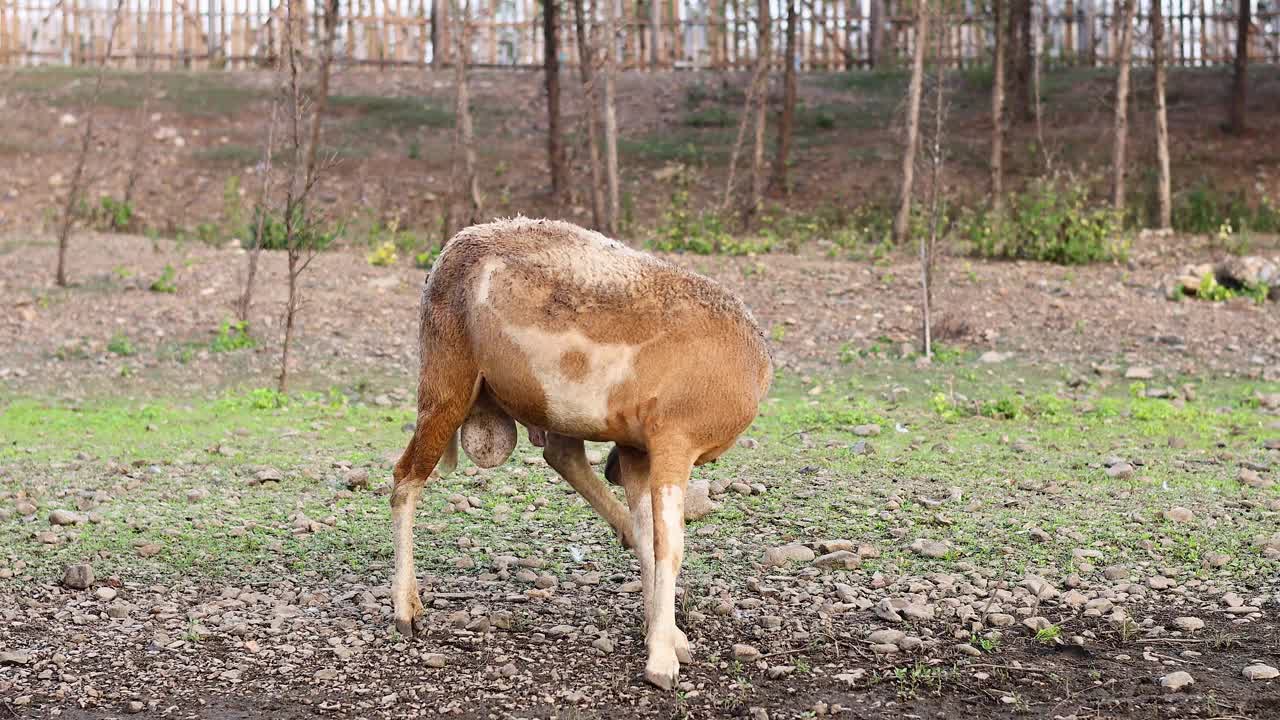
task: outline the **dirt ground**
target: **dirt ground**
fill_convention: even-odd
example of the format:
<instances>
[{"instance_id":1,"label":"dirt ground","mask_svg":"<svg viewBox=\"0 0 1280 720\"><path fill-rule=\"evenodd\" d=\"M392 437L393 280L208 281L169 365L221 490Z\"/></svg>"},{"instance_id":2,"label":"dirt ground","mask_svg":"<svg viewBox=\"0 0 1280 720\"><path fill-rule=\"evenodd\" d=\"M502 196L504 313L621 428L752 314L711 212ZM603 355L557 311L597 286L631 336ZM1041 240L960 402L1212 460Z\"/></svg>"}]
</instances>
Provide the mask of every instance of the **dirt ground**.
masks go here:
<instances>
[{"instance_id":1,"label":"dirt ground","mask_svg":"<svg viewBox=\"0 0 1280 720\"><path fill-rule=\"evenodd\" d=\"M942 261L937 335L943 344L1012 354L1019 359L1085 372L1134 364L1152 365L1179 374L1225 373L1270 380L1280 379L1280 324L1275 303L1257 305L1243 297L1226 303L1168 301L1167 288L1182 266L1222 257L1201 238L1145 236L1138 240L1127 264L1070 268L1027 262L985 262L959 256ZM231 315L243 271L244 251L96 233L77 239L70 266L78 289L60 292L49 283L56 250L49 242L26 244L14 237L0 257L0 302L10 309L0 327L0 341L7 347L0 374L16 387L53 388L68 394L90 379L77 363L63 362L66 354L82 354L108 366L139 362L103 352L111 338L121 333L158 352L141 362L167 369L160 356L185 342L205 343ZM895 355L918 336L918 270L910 256L894 256L872 263L777 253L755 258L672 256L673 260L719 280L742 296L773 340L779 365L798 374L841 368L841 356L870 350ZM390 268L371 267L358 251L322 254L307 275L301 335L302 370L350 368L407 376L414 362L417 289L426 273L402 263ZM181 372L196 372L200 378L270 374L277 352L275 327L283 300L284 259L266 252L255 326L272 329L261 334L265 343L241 367L199 354ZM175 268L175 294L146 291L167 265ZM1280 255L1265 237L1254 241L1260 255Z\"/></svg>"},{"instance_id":2,"label":"dirt ground","mask_svg":"<svg viewBox=\"0 0 1280 720\"><path fill-rule=\"evenodd\" d=\"M92 201L105 194L119 199L137 167L134 230L153 228L162 235L193 234L226 214L225 189L234 177L245 208L255 201L272 94L271 76L258 72L162 73L149 83L139 72L109 74L97 107L90 109L94 75L84 69L44 68L0 74L0 231L27 230L45 221L69 181L87 116L94 114L96 140L88 167ZM452 74L344 69L334 78L334 114L326 124L326 150L337 160L318 193L318 206L330 219L349 223L352 231L390 221L433 237L449 193L452 129ZM709 207L721 196L747 76L739 73L633 73L620 76L618 94L622 192L627 234L640 241L660 219L674 189L664 168L676 163L690 170L692 206ZM891 201L897 181L905 73L802 75L789 196L771 195L770 207L806 212L881 206ZM570 75L564 79L564 110L573 180L568 206L557 206L548 195L541 74L476 70L473 90L484 213L546 215L585 222L590 219L580 84ZM1250 71L1250 135L1238 138L1223 134L1217 117L1229 76L1224 68L1176 70L1170 76L1169 117L1175 201L1202 184L1256 201L1280 197L1280 149L1264 140L1280 130L1280 71L1263 65ZM1033 124L1012 123L1006 143L1007 189L1047 174L1075 176L1106 197L1109 142L1098 141L1108 126L1113 80L1106 71L1078 70L1050 71L1044 80L1045 148L1039 149ZM947 195L959 200L981 197L988 185L989 77L974 71L949 78L948 153L942 177ZM1131 124L1131 206L1152 207L1154 148L1150 124L1150 75L1137 72Z\"/></svg>"}]
</instances>

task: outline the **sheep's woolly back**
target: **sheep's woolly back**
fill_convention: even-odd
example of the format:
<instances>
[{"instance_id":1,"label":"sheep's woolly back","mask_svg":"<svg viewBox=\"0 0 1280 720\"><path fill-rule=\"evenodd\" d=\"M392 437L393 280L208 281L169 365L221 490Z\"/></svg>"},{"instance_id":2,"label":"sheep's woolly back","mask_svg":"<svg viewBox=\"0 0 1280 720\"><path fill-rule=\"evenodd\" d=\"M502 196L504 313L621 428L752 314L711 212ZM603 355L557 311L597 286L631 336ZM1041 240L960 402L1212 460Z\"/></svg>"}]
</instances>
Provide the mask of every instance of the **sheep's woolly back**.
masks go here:
<instances>
[{"instance_id":1,"label":"sheep's woolly back","mask_svg":"<svg viewBox=\"0 0 1280 720\"><path fill-rule=\"evenodd\" d=\"M631 248L618 241L567 222L518 216L468 227L454 236L445 246L432 268L423 293L423 312L432 304L447 303L462 313L487 300L497 291L520 296L509 298L537 313L534 320L564 320L566 315L611 311L622 323L631 315L637 320L654 321L689 310L745 324L768 347L752 315L741 300L718 283L675 264ZM468 288L464 299L444 289L460 285Z\"/></svg>"}]
</instances>

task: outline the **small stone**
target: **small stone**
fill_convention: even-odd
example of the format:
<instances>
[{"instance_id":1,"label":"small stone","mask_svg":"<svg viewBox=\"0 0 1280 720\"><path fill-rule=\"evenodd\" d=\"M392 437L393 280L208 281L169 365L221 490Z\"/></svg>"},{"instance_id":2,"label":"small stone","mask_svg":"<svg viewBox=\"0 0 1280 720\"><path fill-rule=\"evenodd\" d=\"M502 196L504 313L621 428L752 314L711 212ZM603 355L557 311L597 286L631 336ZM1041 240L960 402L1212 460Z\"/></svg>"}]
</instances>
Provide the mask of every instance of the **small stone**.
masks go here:
<instances>
[{"instance_id":1,"label":"small stone","mask_svg":"<svg viewBox=\"0 0 1280 720\"><path fill-rule=\"evenodd\" d=\"M850 570L857 569L861 563L861 557L856 553L846 550L838 550L818 557L813 561L815 566L828 569L843 569Z\"/></svg>"},{"instance_id":2,"label":"small stone","mask_svg":"<svg viewBox=\"0 0 1280 720\"><path fill-rule=\"evenodd\" d=\"M1263 489L1270 488L1274 483L1270 478L1266 478L1260 475L1257 471L1250 468L1240 468L1238 476L1240 482L1249 487L1257 489Z\"/></svg>"},{"instance_id":3,"label":"small stone","mask_svg":"<svg viewBox=\"0 0 1280 720\"><path fill-rule=\"evenodd\" d=\"M809 562L815 560L815 554L812 549L798 543L789 544L768 549L764 555L763 562L766 567L778 567L794 562Z\"/></svg>"},{"instance_id":4,"label":"small stone","mask_svg":"<svg viewBox=\"0 0 1280 720\"><path fill-rule=\"evenodd\" d=\"M732 648L733 655L735 659L744 662L752 662L759 658L761 654L759 650L751 645L743 644L734 644Z\"/></svg>"},{"instance_id":5,"label":"small stone","mask_svg":"<svg viewBox=\"0 0 1280 720\"><path fill-rule=\"evenodd\" d=\"M1120 462L1106 468L1106 474L1110 477L1116 479L1127 479L1133 476L1134 470L1133 466L1126 462Z\"/></svg>"},{"instance_id":6,"label":"small stone","mask_svg":"<svg viewBox=\"0 0 1280 720\"><path fill-rule=\"evenodd\" d=\"M912 542L909 547L911 551L923 556L933 558L941 558L947 555L949 550L946 544L938 541L919 538Z\"/></svg>"},{"instance_id":7,"label":"small stone","mask_svg":"<svg viewBox=\"0 0 1280 720\"><path fill-rule=\"evenodd\" d=\"M872 644L891 644L896 645L905 637L905 633L899 630L893 629L881 629L873 632L867 636L867 641Z\"/></svg>"},{"instance_id":8,"label":"small stone","mask_svg":"<svg viewBox=\"0 0 1280 720\"><path fill-rule=\"evenodd\" d=\"M358 468L348 471L344 478L344 483L348 489L353 491L369 489L369 474L367 470L362 468Z\"/></svg>"},{"instance_id":9,"label":"small stone","mask_svg":"<svg viewBox=\"0 0 1280 720\"><path fill-rule=\"evenodd\" d=\"M259 470L254 477L256 484L271 482L279 482L283 480L283 475L279 470L269 467Z\"/></svg>"},{"instance_id":10,"label":"small stone","mask_svg":"<svg viewBox=\"0 0 1280 720\"><path fill-rule=\"evenodd\" d=\"M1280 670L1272 666L1260 663L1245 667L1242 672L1243 676L1247 679L1252 681L1261 680L1268 680L1280 677Z\"/></svg>"},{"instance_id":11,"label":"small stone","mask_svg":"<svg viewBox=\"0 0 1280 720\"><path fill-rule=\"evenodd\" d=\"M1106 568L1103 573L1104 578L1110 581L1118 581L1127 578L1131 572L1126 566L1120 565L1114 565Z\"/></svg>"},{"instance_id":12,"label":"small stone","mask_svg":"<svg viewBox=\"0 0 1280 720\"><path fill-rule=\"evenodd\" d=\"M1186 616L1174 618L1172 625L1176 628L1185 632L1193 632L1202 629L1205 625L1204 621L1198 617Z\"/></svg>"},{"instance_id":13,"label":"small stone","mask_svg":"<svg viewBox=\"0 0 1280 720\"><path fill-rule=\"evenodd\" d=\"M881 432L881 427L877 424L864 424L853 427L853 434L860 437L873 437L878 436Z\"/></svg>"},{"instance_id":14,"label":"small stone","mask_svg":"<svg viewBox=\"0 0 1280 720\"><path fill-rule=\"evenodd\" d=\"M208 497L209 491L203 488L196 488L187 491L186 498L189 503L196 503L201 501Z\"/></svg>"},{"instance_id":15,"label":"small stone","mask_svg":"<svg viewBox=\"0 0 1280 720\"><path fill-rule=\"evenodd\" d=\"M592 646L602 653L607 655L613 653L615 648L613 641L606 637L601 637L592 642Z\"/></svg>"},{"instance_id":16,"label":"small stone","mask_svg":"<svg viewBox=\"0 0 1280 720\"><path fill-rule=\"evenodd\" d=\"M684 513L686 522L699 520L713 512L716 507L710 498L710 486L707 480L697 480L689 483L685 500Z\"/></svg>"},{"instance_id":17,"label":"small stone","mask_svg":"<svg viewBox=\"0 0 1280 720\"><path fill-rule=\"evenodd\" d=\"M429 668L438 669L446 667L446 655L439 653L428 653L423 658L423 663Z\"/></svg>"},{"instance_id":18,"label":"small stone","mask_svg":"<svg viewBox=\"0 0 1280 720\"><path fill-rule=\"evenodd\" d=\"M1215 552L1206 552L1202 557L1202 565L1207 568L1221 568L1226 566L1231 561L1232 556L1228 554Z\"/></svg>"},{"instance_id":19,"label":"small stone","mask_svg":"<svg viewBox=\"0 0 1280 720\"><path fill-rule=\"evenodd\" d=\"M27 665L31 663L33 659L32 654L28 651L21 650L17 651L0 651L0 665Z\"/></svg>"},{"instance_id":20,"label":"small stone","mask_svg":"<svg viewBox=\"0 0 1280 720\"><path fill-rule=\"evenodd\" d=\"M48 519L52 525L61 526L70 526L84 522L83 517L74 512L62 509L58 509L51 512Z\"/></svg>"},{"instance_id":21,"label":"small stone","mask_svg":"<svg viewBox=\"0 0 1280 720\"><path fill-rule=\"evenodd\" d=\"M778 665L769 667L767 674L770 679L778 679L789 676L796 671L795 666L781 665Z\"/></svg>"},{"instance_id":22,"label":"small stone","mask_svg":"<svg viewBox=\"0 0 1280 720\"><path fill-rule=\"evenodd\" d=\"M1127 368L1124 376L1126 379L1149 380L1154 378L1154 372L1151 367L1137 366L1131 366Z\"/></svg>"},{"instance_id":23,"label":"small stone","mask_svg":"<svg viewBox=\"0 0 1280 720\"><path fill-rule=\"evenodd\" d=\"M1188 673L1184 671L1177 671L1164 676L1159 679L1160 685L1172 691L1176 692L1187 686L1194 684L1194 678Z\"/></svg>"},{"instance_id":24,"label":"small stone","mask_svg":"<svg viewBox=\"0 0 1280 720\"><path fill-rule=\"evenodd\" d=\"M1009 627L1013 625L1016 620L1012 615L1004 613L992 613L986 617L986 624L992 627Z\"/></svg>"},{"instance_id":25,"label":"small stone","mask_svg":"<svg viewBox=\"0 0 1280 720\"><path fill-rule=\"evenodd\" d=\"M161 552L162 546L155 543L147 543L137 547L137 553L140 557L147 558L153 557Z\"/></svg>"},{"instance_id":26,"label":"small stone","mask_svg":"<svg viewBox=\"0 0 1280 720\"><path fill-rule=\"evenodd\" d=\"M110 602L116 598L118 593L114 588L104 586L98 588L95 592L95 596L99 600L105 602Z\"/></svg>"},{"instance_id":27,"label":"small stone","mask_svg":"<svg viewBox=\"0 0 1280 720\"><path fill-rule=\"evenodd\" d=\"M145 710L146 706L142 701L132 700L127 703L124 710L129 714L137 714Z\"/></svg>"},{"instance_id":28,"label":"small stone","mask_svg":"<svg viewBox=\"0 0 1280 720\"><path fill-rule=\"evenodd\" d=\"M1163 513L1165 519L1171 522L1184 524L1192 522L1195 518L1194 513L1189 509L1182 507L1173 507Z\"/></svg>"},{"instance_id":29,"label":"small stone","mask_svg":"<svg viewBox=\"0 0 1280 720\"><path fill-rule=\"evenodd\" d=\"M1147 585L1151 588L1157 590L1162 590L1170 588L1176 585L1176 582L1169 578L1161 575L1155 575L1147 579Z\"/></svg>"},{"instance_id":30,"label":"small stone","mask_svg":"<svg viewBox=\"0 0 1280 720\"><path fill-rule=\"evenodd\" d=\"M963 654L974 657L981 656L981 651L972 645L967 643L956 644L954 648Z\"/></svg>"},{"instance_id":31,"label":"small stone","mask_svg":"<svg viewBox=\"0 0 1280 720\"><path fill-rule=\"evenodd\" d=\"M80 590L86 589L94 583L94 574L92 566L88 564L74 564L69 566L65 569L62 584L67 587Z\"/></svg>"}]
</instances>

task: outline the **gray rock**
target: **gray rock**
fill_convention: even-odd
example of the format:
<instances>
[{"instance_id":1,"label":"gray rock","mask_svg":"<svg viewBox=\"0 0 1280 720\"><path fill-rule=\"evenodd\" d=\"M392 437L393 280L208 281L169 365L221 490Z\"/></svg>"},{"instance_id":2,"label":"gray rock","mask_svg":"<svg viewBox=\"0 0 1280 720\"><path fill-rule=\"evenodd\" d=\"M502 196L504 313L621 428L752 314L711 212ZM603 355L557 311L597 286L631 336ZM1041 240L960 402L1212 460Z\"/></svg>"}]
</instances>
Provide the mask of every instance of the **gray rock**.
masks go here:
<instances>
[{"instance_id":1,"label":"gray rock","mask_svg":"<svg viewBox=\"0 0 1280 720\"><path fill-rule=\"evenodd\" d=\"M1160 678L1159 682L1161 686L1172 691L1176 692L1194 683L1194 678L1188 673L1184 671L1176 671Z\"/></svg>"},{"instance_id":2,"label":"gray rock","mask_svg":"<svg viewBox=\"0 0 1280 720\"><path fill-rule=\"evenodd\" d=\"M69 526L85 522L83 516L71 511L62 509L58 509L51 512L48 519L52 525L61 526Z\"/></svg>"},{"instance_id":3,"label":"gray rock","mask_svg":"<svg viewBox=\"0 0 1280 720\"><path fill-rule=\"evenodd\" d=\"M853 427L853 434L860 437L873 437L878 436L881 432L881 427L877 424L864 424Z\"/></svg>"},{"instance_id":4,"label":"gray rock","mask_svg":"<svg viewBox=\"0 0 1280 720\"><path fill-rule=\"evenodd\" d=\"M763 562L766 567L778 567L794 562L812 562L815 558L815 554L812 549L798 543L789 544L768 549L764 555Z\"/></svg>"},{"instance_id":5,"label":"gray rock","mask_svg":"<svg viewBox=\"0 0 1280 720\"><path fill-rule=\"evenodd\" d=\"M1185 632L1193 632L1202 629L1205 625L1204 621L1198 617L1186 616L1175 618L1172 623L1174 627Z\"/></svg>"},{"instance_id":6,"label":"gray rock","mask_svg":"<svg viewBox=\"0 0 1280 720\"><path fill-rule=\"evenodd\" d=\"M86 563L70 565L66 567L62 581L63 585L69 588L81 590L86 589L92 585L94 581L94 574L92 566Z\"/></svg>"},{"instance_id":7,"label":"gray rock","mask_svg":"<svg viewBox=\"0 0 1280 720\"><path fill-rule=\"evenodd\" d=\"M33 660L33 655L28 651L22 649L17 651L0 651L0 665L29 665Z\"/></svg>"},{"instance_id":8,"label":"gray rock","mask_svg":"<svg viewBox=\"0 0 1280 720\"><path fill-rule=\"evenodd\" d=\"M818 557L813 561L815 566L828 569L843 569L850 570L858 568L861 563L861 557L856 553L846 550L838 550Z\"/></svg>"},{"instance_id":9,"label":"gray rock","mask_svg":"<svg viewBox=\"0 0 1280 720\"><path fill-rule=\"evenodd\" d=\"M1243 676L1247 679L1252 681L1259 680L1268 680L1280 677L1280 670L1272 666L1260 663L1245 667L1242 672Z\"/></svg>"},{"instance_id":10,"label":"gray rock","mask_svg":"<svg viewBox=\"0 0 1280 720\"><path fill-rule=\"evenodd\" d=\"M712 513L717 508L710 498L710 486L707 480L697 480L689 483L685 500L684 513L686 521L696 521Z\"/></svg>"},{"instance_id":11,"label":"gray rock","mask_svg":"<svg viewBox=\"0 0 1280 720\"><path fill-rule=\"evenodd\" d=\"M919 538L912 542L909 547L911 551L923 556L933 558L942 558L948 553L949 549L945 543L933 540Z\"/></svg>"},{"instance_id":12,"label":"gray rock","mask_svg":"<svg viewBox=\"0 0 1280 720\"><path fill-rule=\"evenodd\" d=\"M434 669L440 669L446 667L446 655L439 653L428 653L423 658L423 662L426 667Z\"/></svg>"},{"instance_id":13,"label":"gray rock","mask_svg":"<svg viewBox=\"0 0 1280 720\"><path fill-rule=\"evenodd\" d=\"M735 659L744 662L752 662L761 656L760 650L750 645L744 644L735 644L732 648L733 655Z\"/></svg>"}]
</instances>

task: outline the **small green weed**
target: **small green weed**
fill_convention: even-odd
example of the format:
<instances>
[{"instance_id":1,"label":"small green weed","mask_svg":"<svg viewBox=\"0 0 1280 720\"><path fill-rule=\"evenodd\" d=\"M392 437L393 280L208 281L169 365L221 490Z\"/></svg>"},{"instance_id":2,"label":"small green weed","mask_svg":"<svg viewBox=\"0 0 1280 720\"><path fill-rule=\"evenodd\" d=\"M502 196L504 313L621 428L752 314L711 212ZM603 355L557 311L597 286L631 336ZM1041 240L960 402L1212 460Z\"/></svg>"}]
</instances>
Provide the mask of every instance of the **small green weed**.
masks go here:
<instances>
[{"instance_id":1,"label":"small green weed","mask_svg":"<svg viewBox=\"0 0 1280 720\"><path fill-rule=\"evenodd\" d=\"M113 354L124 357L132 356L136 354L136 349L129 338L122 334L115 334L108 342L106 347L107 351Z\"/></svg>"},{"instance_id":2,"label":"small green weed","mask_svg":"<svg viewBox=\"0 0 1280 720\"><path fill-rule=\"evenodd\" d=\"M257 343L250 333L248 323L244 321L223 320L216 335L210 344L210 351L217 353L231 352L255 347Z\"/></svg>"},{"instance_id":3,"label":"small green weed","mask_svg":"<svg viewBox=\"0 0 1280 720\"><path fill-rule=\"evenodd\" d=\"M177 289L175 281L176 273L174 268L171 264L166 264L161 274L149 287L150 291L160 293L175 294Z\"/></svg>"},{"instance_id":4,"label":"small green weed","mask_svg":"<svg viewBox=\"0 0 1280 720\"><path fill-rule=\"evenodd\" d=\"M376 247L371 253L367 255L367 260L370 265L378 267L382 267L394 265L398 259L395 243L386 240Z\"/></svg>"}]
</instances>

